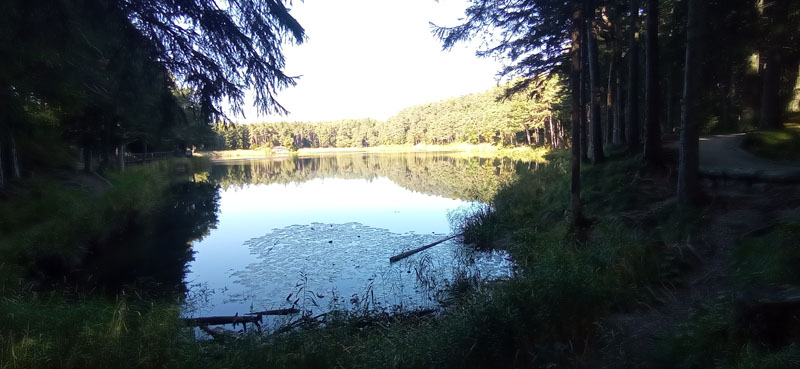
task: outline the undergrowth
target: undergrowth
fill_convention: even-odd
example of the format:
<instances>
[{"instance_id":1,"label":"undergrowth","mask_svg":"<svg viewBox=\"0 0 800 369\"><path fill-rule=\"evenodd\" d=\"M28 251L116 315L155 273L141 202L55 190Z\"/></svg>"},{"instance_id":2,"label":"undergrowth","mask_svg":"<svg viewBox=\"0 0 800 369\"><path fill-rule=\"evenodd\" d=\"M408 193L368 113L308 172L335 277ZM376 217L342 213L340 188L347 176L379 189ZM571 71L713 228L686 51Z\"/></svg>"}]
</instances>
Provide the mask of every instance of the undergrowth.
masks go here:
<instances>
[{"instance_id":1,"label":"undergrowth","mask_svg":"<svg viewBox=\"0 0 800 369\"><path fill-rule=\"evenodd\" d=\"M687 323L683 324L665 340L659 357L664 366L684 368L800 368L800 348L796 343L800 336L800 328L795 319L787 319L788 315L797 317L799 312L790 307L779 307L777 311L767 305L759 307L759 301L779 300L797 295L796 287L800 282L797 265L800 260L800 250L797 246L797 241L800 236L800 223L795 219L784 219L778 225L759 235L754 235L740 241L734 250L733 287L731 292L722 293L712 301L693 310Z\"/></svg>"}]
</instances>

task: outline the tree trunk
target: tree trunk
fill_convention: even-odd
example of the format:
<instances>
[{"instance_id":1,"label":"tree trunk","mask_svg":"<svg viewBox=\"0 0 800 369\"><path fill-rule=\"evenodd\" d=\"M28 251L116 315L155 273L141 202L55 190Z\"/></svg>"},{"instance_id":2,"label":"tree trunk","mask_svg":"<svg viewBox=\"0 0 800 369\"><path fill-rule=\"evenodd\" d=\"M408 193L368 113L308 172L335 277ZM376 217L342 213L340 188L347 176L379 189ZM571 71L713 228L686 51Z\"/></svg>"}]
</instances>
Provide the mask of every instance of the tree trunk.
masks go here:
<instances>
[{"instance_id":1,"label":"tree trunk","mask_svg":"<svg viewBox=\"0 0 800 369\"><path fill-rule=\"evenodd\" d=\"M571 57L571 87L572 110L571 114L572 122L571 174L570 199L572 221L577 222L582 216L581 212L580 191L580 168L581 162L580 151L580 135L583 116L582 102L580 97L582 88L581 71L582 62L581 53L581 25L582 19L580 10L576 10L573 14L573 27L571 31L571 40L572 44Z\"/></svg>"},{"instance_id":2,"label":"tree trunk","mask_svg":"<svg viewBox=\"0 0 800 369\"><path fill-rule=\"evenodd\" d=\"M20 166L18 158L16 144L15 139L13 134L10 134L10 138L11 168L11 173L14 179L21 179L21 173Z\"/></svg>"},{"instance_id":3,"label":"tree trunk","mask_svg":"<svg viewBox=\"0 0 800 369\"><path fill-rule=\"evenodd\" d=\"M0 188L6 187L5 186L5 177L3 161L3 151L2 138L0 138Z\"/></svg>"},{"instance_id":4,"label":"tree trunk","mask_svg":"<svg viewBox=\"0 0 800 369\"><path fill-rule=\"evenodd\" d=\"M677 195L679 204L684 207L696 204L699 198L698 174L699 170L699 157L697 121L697 101L699 95L697 91L698 86L697 81L698 70L700 66L698 55L698 44L700 30L699 3L705 0L688 0L688 13L686 51L683 98L681 122L680 145Z\"/></svg>"},{"instance_id":5,"label":"tree trunk","mask_svg":"<svg viewBox=\"0 0 800 369\"><path fill-rule=\"evenodd\" d=\"M528 127L526 125L525 130L526 134L527 142L530 147L531 144L531 137L530 132Z\"/></svg>"},{"instance_id":6,"label":"tree trunk","mask_svg":"<svg viewBox=\"0 0 800 369\"><path fill-rule=\"evenodd\" d=\"M588 123L586 107L587 99L587 93L588 75L587 71L588 61L587 43L585 29L581 22L580 39L580 66L579 70L580 90L579 96L580 102L580 150L581 160L585 163L589 163L588 138L587 125Z\"/></svg>"},{"instance_id":7,"label":"tree trunk","mask_svg":"<svg viewBox=\"0 0 800 369\"><path fill-rule=\"evenodd\" d=\"M658 83L659 77L658 34L658 22L659 14L658 5L658 0L647 0L647 26L646 51L647 55L646 62L646 135L644 151L644 159L646 164L651 166L660 165L662 160L661 153L661 129L659 119L660 115L660 91Z\"/></svg>"},{"instance_id":8,"label":"tree trunk","mask_svg":"<svg viewBox=\"0 0 800 369\"><path fill-rule=\"evenodd\" d=\"M554 124L553 115L551 110L549 116L550 138L550 147L553 148L558 148L557 135L557 129Z\"/></svg>"},{"instance_id":9,"label":"tree trunk","mask_svg":"<svg viewBox=\"0 0 800 369\"><path fill-rule=\"evenodd\" d=\"M763 71L761 75L761 101L759 123L759 127L764 129L781 127L780 117L779 94L779 81L781 64L780 63L780 54L771 50L764 55Z\"/></svg>"},{"instance_id":10,"label":"tree trunk","mask_svg":"<svg viewBox=\"0 0 800 369\"><path fill-rule=\"evenodd\" d=\"M625 144L626 142L625 136L624 113L624 104L621 72L619 71L622 69L620 64L620 68L615 69L615 85L616 99L617 103L614 110L614 132L613 143L617 145ZM619 60L621 63L621 58Z\"/></svg>"},{"instance_id":11,"label":"tree trunk","mask_svg":"<svg viewBox=\"0 0 800 369\"><path fill-rule=\"evenodd\" d=\"M724 131L732 130L732 124L730 118L730 99L731 88L730 81L727 83L722 83L722 95L720 101L719 126ZM731 70L728 74L733 75L732 68L728 68Z\"/></svg>"},{"instance_id":12,"label":"tree trunk","mask_svg":"<svg viewBox=\"0 0 800 369\"><path fill-rule=\"evenodd\" d=\"M639 128L638 93L639 89L638 82L638 41L639 35L638 26L639 0L630 0L630 4L631 24L629 32L629 43L628 60L629 64L628 73L628 85L627 92L628 96L626 106L627 108L625 122L626 133L625 135L629 151L637 153L640 149Z\"/></svg>"},{"instance_id":13,"label":"tree trunk","mask_svg":"<svg viewBox=\"0 0 800 369\"><path fill-rule=\"evenodd\" d=\"M605 141L606 145L612 145L614 138L614 133L615 107L616 103L615 102L615 80L614 76L615 70L615 56L612 57L609 67L606 102L606 111L607 115L606 120L606 132Z\"/></svg>"},{"instance_id":14,"label":"tree trunk","mask_svg":"<svg viewBox=\"0 0 800 369\"><path fill-rule=\"evenodd\" d=\"M599 68L597 44L593 30L593 25L595 9L594 0L585 0L585 30L586 34L589 71L590 111L590 131L589 154L593 164L597 164L603 162L604 158L603 148L600 103L602 94L599 79Z\"/></svg>"},{"instance_id":15,"label":"tree trunk","mask_svg":"<svg viewBox=\"0 0 800 369\"><path fill-rule=\"evenodd\" d=\"M782 127L781 120L782 108L779 90L783 63L782 57L785 52L794 48L789 41L790 37L786 37L787 31L790 27L787 22L790 11L789 4L793 1L787 0L764 1L763 12L763 18L767 19L766 39L762 40L763 48L761 55L763 57L761 65L763 71L761 75L761 101L759 123L759 128L778 128Z\"/></svg>"},{"instance_id":16,"label":"tree trunk","mask_svg":"<svg viewBox=\"0 0 800 369\"><path fill-rule=\"evenodd\" d=\"M673 79L670 73L667 73L666 92L666 120L665 124L666 128L666 132L670 133L674 133L674 123L673 112L674 108L673 106L674 84Z\"/></svg>"},{"instance_id":17,"label":"tree trunk","mask_svg":"<svg viewBox=\"0 0 800 369\"><path fill-rule=\"evenodd\" d=\"M83 160L84 166L83 170L87 172L91 172L92 170L91 155L91 151L88 147L84 147L82 150L83 154Z\"/></svg>"},{"instance_id":18,"label":"tree trunk","mask_svg":"<svg viewBox=\"0 0 800 369\"><path fill-rule=\"evenodd\" d=\"M120 172L124 172L125 168L125 145L124 143L120 143L118 150L118 163Z\"/></svg>"}]
</instances>

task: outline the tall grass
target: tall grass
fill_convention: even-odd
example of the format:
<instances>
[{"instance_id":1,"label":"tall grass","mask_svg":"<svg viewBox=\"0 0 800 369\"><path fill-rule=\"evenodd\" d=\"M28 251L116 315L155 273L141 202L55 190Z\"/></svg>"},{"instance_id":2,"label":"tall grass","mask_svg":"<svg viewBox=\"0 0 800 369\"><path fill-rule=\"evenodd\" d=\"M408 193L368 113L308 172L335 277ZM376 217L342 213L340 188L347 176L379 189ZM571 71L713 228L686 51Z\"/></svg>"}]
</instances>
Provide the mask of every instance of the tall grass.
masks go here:
<instances>
[{"instance_id":1,"label":"tall grass","mask_svg":"<svg viewBox=\"0 0 800 369\"><path fill-rule=\"evenodd\" d=\"M184 355L188 353L180 341L189 342L187 337L179 331L177 305L139 301L133 302L123 298L113 301L100 298L71 300L55 293L45 295L7 296L0 299L0 314L3 322L0 326L0 368L113 368L128 367L157 368L174 365L187 360Z\"/></svg>"},{"instance_id":2,"label":"tall grass","mask_svg":"<svg viewBox=\"0 0 800 369\"><path fill-rule=\"evenodd\" d=\"M797 219L783 219L779 224L760 235L755 235L739 241L734 250L733 283L731 290L721 293L713 300L693 310L688 321L677 329L665 340L658 358L665 365L690 368L800 368L800 349L797 345L797 325L793 317L797 312L784 307L781 315L774 316L775 310L764 313L754 321L744 321L736 312L747 307L753 295L779 300L786 290L791 297L797 294L792 286L800 285L800 275L796 266L800 260L800 250L797 246L800 229ZM753 327L757 330L769 327L769 337L783 337L775 343L753 333Z\"/></svg>"}]
</instances>

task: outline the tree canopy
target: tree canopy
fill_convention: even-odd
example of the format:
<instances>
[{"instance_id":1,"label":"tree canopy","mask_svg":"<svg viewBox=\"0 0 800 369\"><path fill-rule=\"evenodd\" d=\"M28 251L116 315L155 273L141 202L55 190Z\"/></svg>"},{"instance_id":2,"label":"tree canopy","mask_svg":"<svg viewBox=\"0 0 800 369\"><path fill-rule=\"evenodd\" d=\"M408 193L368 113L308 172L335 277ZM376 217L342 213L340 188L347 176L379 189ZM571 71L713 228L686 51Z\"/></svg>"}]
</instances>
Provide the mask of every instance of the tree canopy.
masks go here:
<instances>
[{"instance_id":1,"label":"tree canopy","mask_svg":"<svg viewBox=\"0 0 800 369\"><path fill-rule=\"evenodd\" d=\"M202 144L212 139L211 122L224 118L227 106L236 113L241 111L245 90L253 91L256 105L264 112L285 112L275 98L276 91L295 83L295 77L286 75L282 47L287 44L304 42L304 30L289 13L287 2L243 0L221 2L201 0L149 0L141 1L107 0L57 1L40 4L17 0L5 1L0 19L0 57L4 61L0 73L0 171L19 178L21 168L47 160L44 148L81 147L85 158L101 157L102 168L109 165L109 156L122 156L125 150L167 150ZM93 168L89 159L87 169Z\"/></svg>"}]
</instances>

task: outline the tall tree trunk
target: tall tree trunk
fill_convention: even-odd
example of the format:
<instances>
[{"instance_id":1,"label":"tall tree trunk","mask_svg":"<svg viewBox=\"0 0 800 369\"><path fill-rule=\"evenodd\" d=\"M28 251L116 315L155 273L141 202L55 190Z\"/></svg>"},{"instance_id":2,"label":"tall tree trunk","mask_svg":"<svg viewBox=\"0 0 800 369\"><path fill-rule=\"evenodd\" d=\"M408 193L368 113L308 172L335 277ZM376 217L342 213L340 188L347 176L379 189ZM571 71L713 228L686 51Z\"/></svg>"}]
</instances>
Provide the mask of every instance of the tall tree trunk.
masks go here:
<instances>
[{"instance_id":1,"label":"tall tree trunk","mask_svg":"<svg viewBox=\"0 0 800 369\"><path fill-rule=\"evenodd\" d=\"M615 62L615 56L613 56L609 66L608 83L607 87L606 106L606 111L607 115L606 122L606 132L605 141L606 145L612 145L614 138L614 125L616 104L615 99L616 94L615 87L615 80L614 76L616 67Z\"/></svg>"},{"instance_id":2,"label":"tall tree trunk","mask_svg":"<svg viewBox=\"0 0 800 369\"><path fill-rule=\"evenodd\" d=\"M599 68L597 42L593 30L593 25L595 9L594 0L585 0L585 28L587 45L589 72L590 108L590 133L589 154L593 164L597 164L604 161L600 104L602 95L599 80Z\"/></svg>"},{"instance_id":3,"label":"tall tree trunk","mask_svg":"<svg viewBox=\"0 0 800 369\"><path fill-rule=\"evenodd\" d=\"M698 181L699 163L699 142L697 125L698 85L697 81L698 71L701 65L699 58L698 42L701 35L700 14L699 3L706 0L688 0L688 13L686 51L683 99L681 122L680 145L677 195L680 206L687 206L696 204L699 198L699 185Z\"/></svg>"},{"instance_id":4,"label":"tall tree trunk","mask_svg":"<svg viewBox=\"0 0 800 369\"><path fill-rule=\"evenodd\" d=\"M0 138L0 188L6 187L5 186L5 177L3 161L3 149L2 138Z\"/></svg>"},{"instance_id":5,"label":"tall tree trunk","mask_svg":"<svg viewBox=\"0 0 800 369\"><path fill-rule=\"evenodd\" d=\"M624 95L622 86L621 65L615 71L615 85L616 99L617 103L614 110L614 132L613 143L617 145L626 144L625 133L624 106L625 102L623 98ZM621 58L619 60L621 63Z\"/></svg>"},{"instance_id":6,"label":"tall tree trunk","mask_svg":"<svg viewBox=\"0 0 800 369\"><path fill-rule=\"evenodd\" d=\"M531 144L531 137L529 129L527 125L525 127L526 136L528 145L530 146Z\"/></svg>"},{"instance_id":7,"label":"tall tree trunk","mask_svg":"<svg viewBox=\"0 0 800 369\"><path fill-rule=\"evenodd\" d=\"M657 0L647 0L647 4L646 73L646 137L644 151L644 161L649 165L660 165L662 160L661 153L661 129L659 120L660 116L660 98L659 77L658 34L659 5Z\"/></svg>"},{"instance_id":8,"label":"tall tree trunk","mask_svg":"<svg viewBox=\"0 0 800 369\"><path fill-rule=\"evenodd\" d=\"M786 36L788 26L787 21L788 17L790 0L776 0L774 1L764 1L763 10L763 18L767 19L766 39L761 41L764 47L761 53L762 60L761 65L762 70L761 77L761 101L759 123L759 128L780 128L782 109L779 92L782 69L784 48L790 49L795 45L790 45Z\"/></svg>"},{"instance_id":9,"label":"tall tree trunk","mask_svg":"<svg viewBox=\"0 0 800 369\"><path fill-rule=\"evenodd\" d=\"M552 111L551 109L549 116L550 138L550 147L553 148L558 148L557 133L557 129L554 124L553 115Z\"/></svg>"},{"instance_id":10,"label":"tall tree trunk","mask_svg":"<svg viewBox=\"0 0 800 369\"><path fill-rule=\"evenodd\" d=\"M552 144L550 126L547 122L543 121L542 124L542 128L541 128L543 135L543 146L547 146L552 147Z\"/></svg>"},{"instance_id":11,"label":"tall tree trunk","mask_svg":"<svg viewBox=\"0 0 800 369\"><path fill-rule=\"evenodd\" d=\"M781 63L780 62L780 54L769 49L764 56L765 61L762 64L763 71L761 75L761 97L760 108L759 127L763 129L768 128L777 128L781 127L780 116L779 91L779 83Z\"/></svg>"},{"instance_id":12,"label":"tall tree trunk","mask_svg":"<svg viewBox=\"0 0 800 369\"><path fill-rule=\"evenodd\" d=\"M570 200L572 221L577 222L582 216L581 212L580 189L580 168L581 162L580 137L581 127L584 115L582 107L581 94L582 87L581 72L582 61L581 54L581 29L580 25L582 21L581 11L576 9L573 15L573 27L571 31L571 40L572 44L571 57L571 89L572 109L571 116L572 124L571 173Z\"/></svg>"},{"instance_id":13,"label":"tall tree trunk","mask_svg":"<svg viewBox=\"0 0 800 369\"><path fill-rule=\"evenodd\" d=\"M586 107L587 100L588 73L587 69L588 61L587 43L585 29L581 23L580 38L580 63L581 63L579 71L580 87L580 92L579 96L580 100L580 148L581 160L585 163L589 163L588 138L588 123Z\"/></svg>"},{"instance_id":14,"label":"tall tree trunk","mask_svg":"<svg viewBox=\"0 0 800 369\"><path fill-rule=\"evenodd\" d=\"M665 132L671 133L674 132L674 124L673 111L674 109L673 104L674 84L673 79L670 73L667 73L666 92L666 96L665 100L666 104L666 113Z\"/></svg>"},{"instance_id":15,"label":"tall tree trunk","mask_svg":"<svg viewBox=\"0 0 800 369\"><path fill-rule=\"evenodd\" d=\"M636 152L640 151L638 97L639 88L638 81L638 44L639 32L638 28L639 24L639 0L630 0L631 25L629 31L629 43L628 58L629 66L628 70L627 107L625 122L626 132L625 136L629 151Z\"/></svg>"},{"instance_id":16,"label":"tall tree trunk","mask_svg":"<svg viewBox=\"0 0 800 369\"><path fill-rule=\"evenodd\" d=\"M730 117L731 87L730 83L733 79L731 77L728 83L722 83L722 95L720 101L719 126L724 130L729 130L733 129ZM729 75L733 75L733 69L729 66Z\"/></svg>"},{"instance_id":17,"label":"tall tree trunk","mask_svg":"<svg viewBox=\"0 0 800 369\"><path fill-rule=\"evenodd\" d=\"M13 133L10 136L11 171L13 178L17 179L21 179L21 172L17 152L16 142Z\"/></svg>"},{"instance_id":18,"label":"tall tree trunk","mask_svg":"<svg viewBox=\"0 0 800 369\"><path fill-rule=\"evenodd\" d=\"M120 172L124 172L125 168L125 145L124 143L120 143L118 150L118 163Z\"/></svg>"},{"instance_id":19,"label":"tall tree trunk","mask_svg":"<svg viewBox=\"0 0 800 369\"><path fill-rule=\"evenodd\" d=\"M90 149L86 146L84 146L82 150L83 156L83 162L84 166L83 170L87 172L91 172L92 170L92 162L91 156L92 154Z\"/></svg>"}]
</instances>

